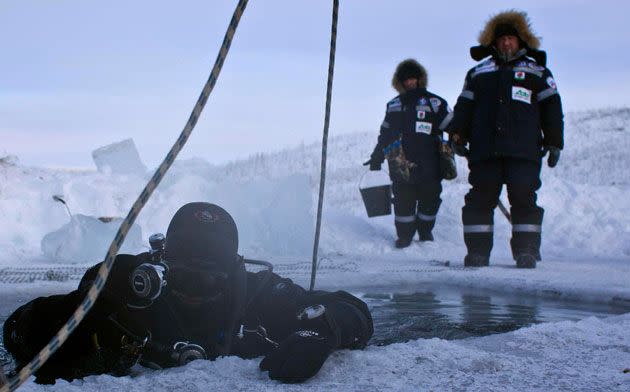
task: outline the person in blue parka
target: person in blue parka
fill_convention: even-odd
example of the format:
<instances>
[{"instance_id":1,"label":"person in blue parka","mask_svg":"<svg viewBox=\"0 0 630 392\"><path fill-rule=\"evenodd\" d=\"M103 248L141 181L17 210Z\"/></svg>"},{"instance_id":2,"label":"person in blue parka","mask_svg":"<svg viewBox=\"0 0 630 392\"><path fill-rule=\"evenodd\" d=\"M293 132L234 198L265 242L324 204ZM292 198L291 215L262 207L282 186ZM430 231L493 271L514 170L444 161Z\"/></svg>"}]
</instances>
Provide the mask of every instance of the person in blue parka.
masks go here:
<instances>
[{"instance_id":1,"label":"person in blue parka","mask_svg":"<svg viewBox=\"0 0 630 392\"><path fill-rule=\"evenodd\" d=\"M490 18L479 36L479 45L470 49L471 58L481 62L468 71L462 91L455 106L453 119L449 126L457 153L468 156L471 189L466 196L462 214L464 237L468 252L463 262L468 267L487 267L493 243L493 213L505 183L511 207L512 238L511 245L514 260L518 268L535 268L540 258L541 232L544 210L538 205L536 192L541 186L540 175L543 155L548 152L548 167L557 165L564 142L564 126L562 105L555 79L546 65L546 53L540 49L540 39L532 31L530 21L525 12L511 10L499 13Z\"/></svg>"},{"instance_id":2,"label":"person in blue parka","mask_svg":"<svg viewBox=\"0 0 630 392\"><path fill-rule=\"evenodd\" d=\"M452 116L446 101L442 98L427 90L428 76L425 68L414 59L407 59L398 64L392 80L392 86L400 94L387 103L385 118L381 125L377 143L369 161L370 170L380 170L383 162L387 157L394 198L395 224L397 236L395 243L396 248L404 248L410 245L415 233L418 232L420 241L433 241L432 231L441 202L440 195L442 191L440 165L440 146L443 140L443 132L448 125Z\"/></svg>"}]
</instances>

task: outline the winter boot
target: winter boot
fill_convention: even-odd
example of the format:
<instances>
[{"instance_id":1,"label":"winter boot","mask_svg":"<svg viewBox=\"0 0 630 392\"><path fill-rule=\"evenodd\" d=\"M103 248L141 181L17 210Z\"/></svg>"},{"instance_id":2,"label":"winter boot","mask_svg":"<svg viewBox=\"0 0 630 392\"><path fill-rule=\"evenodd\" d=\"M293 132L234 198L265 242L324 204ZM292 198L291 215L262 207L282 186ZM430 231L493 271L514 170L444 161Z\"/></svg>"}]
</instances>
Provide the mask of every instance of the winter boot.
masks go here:
<instances>
[{"instance_id":1,"label":"winter boot","mask_svg":"<svg viewBox=\"0 0 630 392\"><path fill-rule=\"evenodd\" d=\"M516 264L517 268L526 268L531 269L536 268L536 256L528 253L523 253L516 256Z\"/></svg>"},{"instance_id":2,"label":"winter boot","mask_svg":"<svg viewBox=\"0 0 630 392\"><path fill-rule=\"evenodd\" d=\"M419 212L417 215L418 218L417 223L417 230L419 237L420 242L430 241L434 241L434 238L432 234L432 230L435 225L435 221L436 215L425 215Z\"/></svg>"},{"instance_id":3,"label":"winter boot","mask_svg":"<svg viewBox=\"0 0 630 392\"><path fill-rule=\"evenodd\" d=\"M464 266L467 267L485 267L489 266L489 256L488 256L477 254L472 253L465 256L464 261Z\"/></svg>"},{"instance_id":4,"label":"winter boot","mask_svg":"<svg viewBox=\"0 0 630 392\"><path fill-rule=\"evenodd\" d=\"M420 232L419 233L419 240L422 242L430 241L434 241L434 238L431 232L426 232L422 231Z\"/></svg>"},{"instance_id":5,"label":"winter boot","mask_svg":"<svg viewBox=\"0 0 630 392\"><path fill-rule=\"evenodd\" d=\"M395 242L395 247L399 249L405 248L411 245L412 239L406 239L398 238Z\"/></svg>"}]
</instances>

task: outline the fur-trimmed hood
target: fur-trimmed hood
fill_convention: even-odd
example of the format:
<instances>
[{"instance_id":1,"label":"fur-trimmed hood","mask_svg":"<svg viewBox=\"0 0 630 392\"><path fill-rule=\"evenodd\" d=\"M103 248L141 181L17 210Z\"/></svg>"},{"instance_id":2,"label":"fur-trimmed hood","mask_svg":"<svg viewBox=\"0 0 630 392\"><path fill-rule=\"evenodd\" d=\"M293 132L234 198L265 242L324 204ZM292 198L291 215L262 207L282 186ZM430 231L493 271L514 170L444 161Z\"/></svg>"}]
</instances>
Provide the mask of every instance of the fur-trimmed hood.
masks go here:
<instances>
[{"instance_id":1,"label":"fur-trimmed hood","mask_svg":"<svg viewBox=\"0 0 630 392\"><path fill-rule=\"evenodd\" d=\"M418 62L414 59L406 59L398 64L392 78L392 87L400 94L404 93L405 91L403 84L404 79L411 75L417 77L418 81L418 87L422 88L426 88L428 84L428 75L426 69Z\"/></svg>"},{"instance_id":2,"label":"fur-trimmed hood","mask_svg":"<svg viewBox=\"0 0 630 392\"><path fill-rule=\"evenodd\" d=\"M527 55L535 59L539 65L545 66L547 58L545 52L539 49L541 42L541 37L537 36L532 29L530 19L525 11L509 10L494 15L487 21L483 30L479 33L478 40L480 45L471 47L470 52L472 59L479 61L485 57L496 54L495 45L495 33L498 26L509 26L516 31L520 40L527 51Z\"/></svg>"},{"instance_id":3,"label":"fur-trimmed hood","mask_svg":"<svg viewBox=\"0 0 630 392\"><path fill-rule=\"evenodd\" d=\"M540 37L536 36L532 29L530 19L525 11L510 10L496 14L489 19L484 28L480 33L478 37L479 44L487 47L494 46L495 36L495 32L498 26L505 25L513 27L516 31L520 39L528 48L535 49L540 49Z\"/></svg>"}]
</instances>

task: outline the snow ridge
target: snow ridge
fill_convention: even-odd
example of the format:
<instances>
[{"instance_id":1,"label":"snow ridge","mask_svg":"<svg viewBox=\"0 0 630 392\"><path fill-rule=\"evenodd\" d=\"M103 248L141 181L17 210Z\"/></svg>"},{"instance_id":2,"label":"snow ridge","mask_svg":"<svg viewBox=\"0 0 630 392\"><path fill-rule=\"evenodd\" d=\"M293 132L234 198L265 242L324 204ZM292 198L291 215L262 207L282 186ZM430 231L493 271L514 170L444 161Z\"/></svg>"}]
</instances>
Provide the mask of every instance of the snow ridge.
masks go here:
<instances>
[{"instance_id":1,"label":"snow ridge","mask_svg":"<svg viewBox=\"0 0 630 392\"><path fill-rule=\"evenodd\" d=\"M546 210L543 232L543 261L537 271L548 269L522 281L523 274L514 274L509 247L510 225L499 213L495 214L495 246L491 263L499 268L481 272L460 270L465 252L461 231L461 207L468 188L466 162L458 157L459 178L444 183L443 200L434 233L437 242L428 244L415 243L403 251L393 249L394 231L391 216L367 219L358 189L359 183L370 184L387 181L387 174L370 172L361 164L368 158L377 138L377 131L341 135L330 139L320 255L322 264L333 267L322 271L320 284L365 284L367 275L377 277L380 284L413 282L428 280L471 286L478 284L503 289L563 296L579 296L602 299L629 298L627 284L630 249L630 222L623 212L630 208L628 171L622 169L630 164L627 152L630 144L630 108L611 108L567 114L566 146L557 169L543 168L543 186L539 194L539 202ZM303 284L308 273L314 227L314 211L319 177L320 145L316 143L294 147L267 154L256 154L244 160L214 166L200 158L176 162L137 220L144 240L153 232L164 231L172 214L185 202L205 200L222 205L234 216L240 230L240 251L247 256L269 258ZM64 207L50 199L52 194L64 194L73 215L123 217L152 173L124 175L85 170L70 170L23 167L12 157L0 161L0 214L4 227L0 234L0 266L35 265L60 262L41 252L40 244L45 235L68 223L69 219ZM67 243L92 240L100 245L102 238L68 238ZM146 250L146 243L142 246L131 244L129 252ZM99 261L76 259L76 263L87 264Z\"/></svg>"}]
</instances>

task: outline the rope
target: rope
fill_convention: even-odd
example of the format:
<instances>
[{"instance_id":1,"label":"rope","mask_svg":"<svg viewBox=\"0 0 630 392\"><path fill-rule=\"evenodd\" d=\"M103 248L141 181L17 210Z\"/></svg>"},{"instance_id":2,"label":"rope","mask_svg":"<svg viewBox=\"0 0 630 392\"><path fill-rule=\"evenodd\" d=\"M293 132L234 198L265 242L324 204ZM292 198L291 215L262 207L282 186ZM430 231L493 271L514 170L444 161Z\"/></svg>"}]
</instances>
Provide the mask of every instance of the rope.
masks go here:
<instances>
[{"instance_id":1,"label":"rope","mask_svg":"<svg viewBox=\"0 0 630 392\"><path fill-rule=\"evenodd\" d=\"M92 307L103 288L114 263L114 258L136 218L186 143L196 124L210 94L214 87L227 55L236 29L247 4L248 0L239 0L226 33L220 50L210 74L182 132L162 162L133 205L127 216L121 225L113 241L110 246L105 259L100 268L97 276L87 295L71 317L45 347L36 355L34 359L21 370L18 375L1 388L0 392L14 391L45 363L50 357L67 339L72 332L81 322Z\"/></svg>"},{"instance_id":2,"label":"rope","mask_svg":"<svg viewBox=\"0 0 630 392\"><path fill-rule=\"evenodd\" d=\"M327 88L325 110L325 115L322 148L321 169L319 190L318 205L315 236L313 248L312 269L311 273L310 290L314 289L317 265L317 258L319 243L323 202L325 183L326 162L327 150L327 145L330 115L331 100L335 58L337 27L339 0L333 0L333 6L329 62Z\"/></svg>"}]
</instances>

